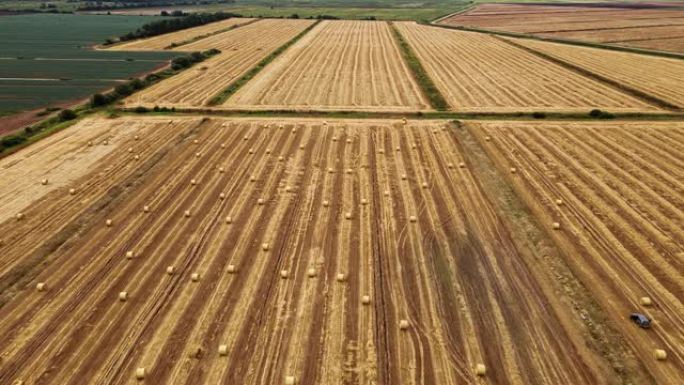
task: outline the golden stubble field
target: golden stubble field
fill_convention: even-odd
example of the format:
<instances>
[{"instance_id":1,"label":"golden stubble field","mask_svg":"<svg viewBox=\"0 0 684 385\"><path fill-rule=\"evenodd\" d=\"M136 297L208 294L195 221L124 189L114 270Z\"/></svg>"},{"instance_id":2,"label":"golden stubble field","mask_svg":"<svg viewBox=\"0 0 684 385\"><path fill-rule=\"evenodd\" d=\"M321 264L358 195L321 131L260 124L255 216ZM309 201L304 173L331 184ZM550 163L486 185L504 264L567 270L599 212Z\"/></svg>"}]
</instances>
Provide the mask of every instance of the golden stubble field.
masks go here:
<instances>
[{"instance_id":1,"label":"golden stubble field","mask_svg":"<svg viewBox=\"0 0 684 385\"><path fill-rule=\"evenodd\" d=\"M93 124L127 128L127 134L109 139L114 150L93 165L92 171L30 203L22 220L10 219L0 225L4 239L0 269L4 305L0 309L0 381L64 385L88 379L89 383L134 383L137 370L145 368L145 383L211 383L278 384L293 378L297 384L376 383L388 384L535 383L613 384L606 362L586 345L581 319L562 304L524 248L516 241L482 189L451 123L440 121L408 121L277 119L128 118L87 120L69 130L82 130ZM78 151L97 151L84 140Z\"/></svg>"}]
</instances>

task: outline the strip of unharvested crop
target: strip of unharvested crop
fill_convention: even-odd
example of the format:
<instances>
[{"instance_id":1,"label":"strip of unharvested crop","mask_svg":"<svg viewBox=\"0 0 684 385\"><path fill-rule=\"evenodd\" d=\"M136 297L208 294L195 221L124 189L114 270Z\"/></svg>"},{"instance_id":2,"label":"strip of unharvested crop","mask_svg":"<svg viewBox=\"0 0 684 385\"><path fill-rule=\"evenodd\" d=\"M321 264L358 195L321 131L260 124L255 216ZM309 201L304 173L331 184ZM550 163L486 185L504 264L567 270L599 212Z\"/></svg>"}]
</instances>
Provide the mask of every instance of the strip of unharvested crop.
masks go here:
<instances>
[{"instance_id":1,"label":"strip of unharvested crop","mask_svg":"<svg viewBox=\"0 0 684 385\"><path fill-rule=\"evenodd\" d=\"M486 381L499 384L605 384L610 375L601 358L576 337L579 320L564 308L549 305L553 294L539 283L469 167L450 124L442 121L381 121L270 119L129 118L114 119L113 124L148 128L133 146L143 165L159 150L165 153L148 169L137 167L126 148L119 147L102 160L140 177L130 184L125 198L111 202L107 212L92 217L83 231L47 256L41 272L33 277L0 310L0 349L3 353L0 383L133 383L139 367L145 369L145 382L180 384L278 384L291 377L298 384L370 383L381 380L387 384L459 384ZM13 241L3 246L0 261L21 260L29 242L18 242L28 230L55 220L52 206L38 205L27 210L26 222L0 224L0 230ZM118 173L102 175L99 169L83 177L79 196L50 194L50 203L62 208L62 222L70 222L69 214L91 205L90 193L129 180ZM486 370L478 381L478 363ZM33 289L38 282L45 282L41 292Z\"/></svg>"},{"instance_id":2,"label":"strip of unharvested crop","mask_svg":"<svg viewBox=\"0 0 684 385\"><path fill-rule=\"evenodd\" d=\"M489 35L451 30L421 25L411 22L396 22L396 26L414 50L431 78L454 110L471 112L480 111L501 112L524 111L548 111L571 112L586 111L596 108L618 111L641 111L656 110L656 107L629 95L516 47L509 46Z\"/></svg>"},{"instance_id":3,"label":"strip of unharvested crop","mask_svg":"<svg viewBox=\"0 0 684 385\"><path fill-rule=\"evenodd\" d=\"M267 70L261 73L227 100L221 107L261 110L351 110L416 111L429 109L428 102L421 92L418 83L413 79L409 68L402 58L399 46L392 37L392 32L386 22L366 21L324 21L271 64Z\"/></svg>"},{"instance_id":4,"label":"strip of unharvested crop","mask_svg":"<svg viewBox=\"0 0 684 385\"><path fill-rule=\"evenodd\" d=\"M541 53L580 67L605 78L653 96L679 108L684 108L684 61L680 60L584 47L524 39L503 38L515 43Z\"/></svg>"},{"instance_id":5,"label":"strip of unharvested crop","mask_svg":"<svg viewBox=\"0 0 684 385\"><path fill-rule=\"evenodd\" d=\"M472 122L467 124L502 171L507 173L518 195L523 198L541 223L545 223L549 232L567 257L567 262L590 290L658 383L665 383L684 375L684 352L681 326L684 322L684 279L682 275L684 268L684 185L684 127L681 123L637 122L574 123L570 122L545 123L535 122ZM631 312L642 312L655 320L656 325L650 332L639 329L628 319ZM665 362L656 361L653 349L664 349L670 358ZM649 297L654 305L643 306L641 297ZM559 229L553 230L553 222L558 223ZM517 171L513 174L507 171L512 167Z\"/></svg>"},{"instance_id":6,"label":"strip of unharvested crop","mask_svg":"<svg viewBox=\"0 0 684 385\"><path fill-rule=\"evenodd\" d=\"M177 48L190 51L218 48L221 53L197 66L133 95L125 100L125 105L131 107L139 106L154 107L155 105L171 107L199 107L204 105L215 95L219 93L279 47L314 23L310 20L292 20L266 19L226 32L215 35Z\"/></svg>"},{"instance_id":7,"label":"strip of unharvested crop","mask_svg":"<svg viewBox=\"0 0 684 385\"><path fill-rule=\"evenodd\" d=\"M261 60L258 64L236 81L211 99L208 104L211 105L217 105L223 103L239 89L259 73L263 69L286 50L298 41L311 30L320 23L320 20L315 23L310 25L305 29L290 40L271 53L270 55Z\"/></svg>"},{"instance_id":8,"label":"strip of unharvested crop","mask_svg":"<svg viewBox=\"0 0 684 385\"><path fill-rule=\"evenodd\" d=\"M244 18L230 18L230 19L219 21L201 26L173 32L144 39L118 44L106 49L120 51L144 51L165 50L175 44L180 44L189 40L212 34L254 21L256 19Z\"/></svg>"},{"instance_id":9,"label":"strip of unharvested crop","mask_svg":"<svg viewBox=\"0 0 684 385\"><path fill-rule=\"evenodd\" d=\"M392 31L394 36L397 40L401 49L403 57L411 69L413 76L421 87L422 91L428 98L432 107L439 111L444 111L448 109L448 104L427 73L412 49L395 26L391 24Z\"/></svg>"}]
</instances>

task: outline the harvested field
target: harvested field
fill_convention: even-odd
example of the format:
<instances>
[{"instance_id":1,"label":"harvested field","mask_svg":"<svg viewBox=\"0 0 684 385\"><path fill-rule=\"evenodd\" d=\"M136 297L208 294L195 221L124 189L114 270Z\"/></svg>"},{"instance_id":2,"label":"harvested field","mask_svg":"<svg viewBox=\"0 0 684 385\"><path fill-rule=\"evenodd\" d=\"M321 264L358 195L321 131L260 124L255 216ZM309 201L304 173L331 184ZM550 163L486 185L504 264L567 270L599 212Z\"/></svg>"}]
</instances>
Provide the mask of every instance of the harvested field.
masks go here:
<instances>
[{"instance_id":1,"label":"harvested field","mask_svg":"<svg viewBox=\"0 0 684 385\"><path fill-rule=\"evenodd\" d=\"M124 146L119 146L79 180L80 194L76 198L53 192L26 210L26 220L0 223L0 232L8 241L0 250L0 284L9 281L8 265L23 265L23 284L2 291L7 301L0 309L0 383L53 384L87 383L98 384L134 383L137 370L143 367L148 384L280 384L290 378L298 384L456 384L489 382L499 384L613 384L602 358L590 351L579 329L579 319L539 277L539 265L514 240L471 171L455 133L445 122L353 121L210 119L133 118L80 123L119 125L140 134L140 160L133 162ZM77 220L81 222L80 232L48 252L36 266L26 266L29 251L57 227ZM94 199L108 188L119 192L104 203ZM87 198L88 216L75 214L83 209L72 201ZM480 362L486 369L484 380L477 379L475 369ZM25 235L34 231L38 237L27 243ZM133 168L125 176L120 168Z\"/></svg>"},{"instance_id":2,"label":"harvested field","mask_svg":"<svg viewBox=\"0 0 684 385\"><path fill-rule=\"evenodd\" d=\"M479 137L481 143L503 172L516 167L517 172L509 175L519 196L525 200L542 223L546 223L557 244L563 248L567 261L605 309L654 378L654 383L673 384L684 377L684 261L684 127L681 122L612 122L608 123L580 122L484 122L467 124L470 131ZM656 323L650 330L639 329L628 318L629 314L636 311L647 314ZM653 357L654 349L665 349L669 359L660 363ZM651 297L653 306L641 306L640 297ZM552 230L552 222L560 223L560 230Z\"/></svg>"},{"instance_id":3,"label":"harvested field","mask_svg":"<svg viewBox=\"0 0 684 385\"><path fill-rule=\"evenodd\" d=\"M227 32L217 34L177 48L179 50L201 51L213 48L221 49L221 53L181 73L133 95L125 100L126 106L138 106L199 107L203 106L214 96L219 93L273 51L290 40L314 22L310 20L290 20L266 19L249 24Z\"/></svg>"},{"instance_id":4,"label":"harvested field","mask_svg":"<svg viewBox=\"0 0 684 385\"><path fill-rule=\"evenodd\" d=\"M680 46L668 43L671 38L682 37L682 29L684 25L684 10L669 8L665 6L635 4L611 7L576 7L545 5L483 4L463 13L458 14L440 21L441 24L479 28L510 32L525 33L546 37L602 43L619 43L626 46L647 48L636 43L634 39L659 41L659 44L650 48L673 52L684 53Z\"/></svg>"},{"instance_id":5,"label":"harvested field","mask_svg":"<svg viewBox=\"0 0 684 385\"><path fill-rule=\"evenodd\" d=\"M173 44L178 44L236 27L254 20L249 18L230 18L230 19L219 21L196 27L177 31L144 39L136 40L120 44L107 48L108 50L127 51L149 51L170 49ZM176 50L185 50L185 46L181 46Z\"/></svg>"},{"instance_id":6,"label":"harvested field","mask_svg":"<svg viewBox=\"0 0 684 385\"><path fill-rule=\"evenodd\" d=\"M680 108L684 107L684 61L680 60L594 48L576 46L525 39L505 38L515 43L580 67L598 75L653 96Z\"/></svg>"},{"instance_id":7,"label":"harvested field","mask_svg":"<svg viewBox=\"0 0 684 385\"><path fill-rule=\"evenodd\" d=\"M324 21L272 63L267 70L262 72L228 100L223 106L250 109L378 110L389 111L427 110L430 106L403 60L397 44L387 23L372 21Z\"/></svg>"},{"instance_id":8,"label":"harvested field","mask_svg":"<svg viewBox=\"0 0 684 385\"><path fill-rule=\"evenodd\" d=\"M655 107L602 83L579 74L519 48L511 46L496 38L485 34L457 31L421 25L411 22L400 22L395 24L421 60L423 65L453 109L459 111L490 111L503 112L526 111L586 111L596 108L618 111L636 111L655 110Z\"/></svg>"}]
</instances>

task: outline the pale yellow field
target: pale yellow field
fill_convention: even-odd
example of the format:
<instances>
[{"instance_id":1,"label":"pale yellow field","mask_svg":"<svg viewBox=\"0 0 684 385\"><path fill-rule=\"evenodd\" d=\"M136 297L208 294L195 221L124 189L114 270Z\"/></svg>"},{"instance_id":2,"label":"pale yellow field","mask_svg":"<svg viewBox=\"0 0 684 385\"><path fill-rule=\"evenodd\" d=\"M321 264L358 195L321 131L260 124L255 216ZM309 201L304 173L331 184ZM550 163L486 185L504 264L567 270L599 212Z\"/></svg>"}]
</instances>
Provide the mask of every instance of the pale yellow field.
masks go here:
<instances>
[{"instance_id":1,"label":"pale yellow field","mask_svg":"<svg viewBox=\"0 0 684 385\"><path fill-rule=\"evenodd\" d=\"M179 48L192 50L221 49L221 53L179 74L154 85L125 99L126 106L135 106L202 107L214 96L219 93L274 50L294 37L314 22L309 20L291 20L265 19L207 38Z\"/></svg>"},{"instance_id":2,"label":"pale yellow field","mask_svg":"<svg viewBox=\"0 0 684 385\"><path fill-rule=\"evenodd\" d=\"M387 22L365 21L324 21L298 42L228 100L222 107L253 109L303 109L326 110L376 110L391 111L428 110L429 106L403 59Z\"/></svg>"},{"instance_id":3,"label":"pale yellow field","mask_svg":"<svg viewBox=\"0 0 684 385\"><path fill-rule=\"evenodd\" d=\"M506 38L516 43L559 59L579 66L587 70L644 92L681 108L684 107L684 61L659 57L586 47L582 47L556 43L544 42L528 39L520 39Z\"/></svg>"},{"instance_id":4,"label":"pale yellow field","mask_svg":"<svg viewBox=\"0 0 684 385\"><path fill-rule=\"evenodd\" d=\"M132 41L116 45L107 49L109 50L126 51L152 51L169 49L172 44L177 44L234 27L253 21L255 19L247 18L232 18L220 21L196 27L156 36L150 38ZM175 49L178 50L189 50L184 45Z\"/></svg>"},{"instance_id":5,"label":"pale yellow field","mask_svg":"<svg viewBox=\"0 0 684 385\"><path fill-rule=\"evenodd\" d=\"M581 75L485 34L450 30L442 28L419 25L413 22L398 22L397 26L418 56L426 70L453 109L457 111L565 111L587 111L598 108L614 111L641 111L656 110L656 107L594 80Z\"/></svg>"}]
</instances>

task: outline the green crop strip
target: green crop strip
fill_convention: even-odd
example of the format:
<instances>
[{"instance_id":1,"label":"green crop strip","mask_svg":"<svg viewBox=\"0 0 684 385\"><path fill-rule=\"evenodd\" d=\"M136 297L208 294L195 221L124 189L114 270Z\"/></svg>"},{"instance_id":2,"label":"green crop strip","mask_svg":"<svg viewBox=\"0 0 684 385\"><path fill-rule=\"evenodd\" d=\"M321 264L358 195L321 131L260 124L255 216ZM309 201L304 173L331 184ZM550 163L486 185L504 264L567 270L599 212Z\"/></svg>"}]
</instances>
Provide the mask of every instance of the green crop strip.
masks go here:
<instances>
[{"instance_id":1,"label":"green crop strip","mask_svg":"<svg viewBox=\"0 0 684 385\"><path fill-rule=\"evenodd\" d=\"M408 65L415 79L425 95L428 99L431 106L438 111L447 111L449 106L443 95L441 93L437 88L420 61L410 46L393 23L390 23L390 26L396 39L399 44L404 60Z\"/></svg>"},{"instance_id":2,"label":"green crop strip","mask_svg":"<svg viewBox=\"0 0 684 385\"><path fill-rule=\"evenodd\" d=\"M270 63L287 49L299 40L322 21L320 19L305 29L293 38L278 48L269 55L260 61L256 66L251 69L241 77L232 83L225 89L208 101L208 105L210 106L222 104L224 102L246 83L253 78L260 72Z\"/></svg>"}]
</instances>

